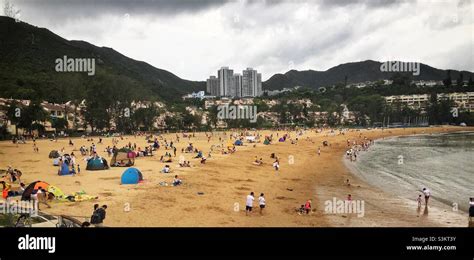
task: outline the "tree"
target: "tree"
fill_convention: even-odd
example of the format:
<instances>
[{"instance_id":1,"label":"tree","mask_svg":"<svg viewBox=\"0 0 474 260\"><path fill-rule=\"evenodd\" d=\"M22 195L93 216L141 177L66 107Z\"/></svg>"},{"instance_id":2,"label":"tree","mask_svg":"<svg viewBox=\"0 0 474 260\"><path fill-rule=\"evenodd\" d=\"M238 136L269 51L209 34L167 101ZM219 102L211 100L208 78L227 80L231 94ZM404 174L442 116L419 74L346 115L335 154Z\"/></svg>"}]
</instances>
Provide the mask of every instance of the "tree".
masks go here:
<instances>
[{"instance_id":1,"label":"tree","mask_svg":"<svg viewBox=\"0 0 474 260\"><path fill-rule=\"evenodd\" d=\"M138 128L143 127L146 131L150 131L152 128L155 121L155 120L159 115L158 109L153 105L148 106L150 107L143 108L139 108L135 110L132 117L132 121L134 122L136 128Z\"/></svg>"},{"instance_id":2,"label":"tree","mask_svg":"<svg viewBox=\"0 0 474 260\"><path fill-rule=\"evenodd\" d=\"M448 99L447 98L442 100L438 101L436 93L433 93L430 98L430 104L428 108L429 123L432 124L438 124L454 122L454 118L452 112L452 107L454 107L454 103L452 100Z\"/></svg>"},{"instance_id":3,"label":"tree","mask_svg":"<svg viewBox=\"0 0 474 260\"><path fill-rule=\"evenodd\" d=\"M14 5L15 4L10 3L10 1L8 0L4 0L4 15L11 18L17 19L18 14L20 13L20 9L16 9Z\"/></svg>"},{"instance_id":4,"label":"tree","mask_svg":"<svg viewBox=\"0 0 474 260\"><path fill-rule=\"evenodd\" d=\"M53 128L56 130L63 130L67 129L68 122L67 119L63 118L60 118L54 117L50 119L52 127Z\"/></svg>"},{"instance_id":5,"label":"tree","mask_svg":"<svg viewBox=\"0 0 474 260\"><path fill-rule=\"evenodd\" d=\"M451 74L451 70L447 70L447 78L443 80L443 83L445 87L450 87L452 84Z\"/></svg>"},{"instance_id":6,"label":"tree","mask_svg":"<svg viewBox=\"0 0 474 260\"><path fill-rule=\"evenodd\" d=\"M102 130L106 128L110 128L111 113L113 109L112 105L114 101L114 96L111 95L116 91L111 84L112 78L108 77L105 75L97 73L93 80L91 79L88 83L86 93L86 109L84 113L85 120L92 130L93 133L97 130Z\"/></svg>"},{"instance_id":7,"label":"tree","mask_svg":"<svg viewBox=\"0 0 474 260\"><path fill-rule=\"evenodd\" d=\"M454 107L454 103L452 100L448 99L444 99L439 102L439 113L438 117L439 117L438 121L441 123L449 123L454 122L454 118L452 112L452 107Z\"/></svg>"},{"instance_id":8,"label":"tree","mask_svg":"<svg viewBox=\"0 0 474 260\"><path fill-rule=\"evenodd\" d=\"M269 109L268 105L262 100L257 98L254 99L254 104L257 108L257 111L260 112L268 111Z\"/></svg>"},{"instance_id":9,"label":"tree","mask_svg":"<svg viewBox=\"0 0 474 260\"><path fill-rule=\"evenodd\" d=\"M218 119L217 114L218 116L218 111L217 106L213 106L208 109L209 114L208 112L207 119L208 117L207 123L209 127L215 127L217 123Z\"/></svg>"},{"instance_id":10,"label":"tree","mask_svg":"<svg viewBox=\"0 0 474 260\"><path fill-rule=\"evenodd\" d=\"M365 118L368 117L370 118L371 122L381 121L383 114L384 110L385 102L384 98L379 95L373 95L369 96L358 96L350 101L348 105L349 110L359 112L355 114L356 118L356 122L360 125L366 125L367 123Z\"/></svg>"},{"instance_id":11,"label":"tree","mask_svg":"<svg viewBox=\"0 0 474 260\"><path fill-rule=\"evenodd\" d=\"M190 111L185 111L183 114L183 119L182 124L183 122L183 127L188 129L191 128L199 128L201 125L201 117L198 115L194 115L189 112Z\"/></svg>"},{"instance_id":12,"label":"tree","mask_svg":"<svg viewBox=\"0 0 474 260\"><path fill-rule=\"evenodd\" d=\"M462 87L464 82L464 79L462 71L461 73L460 71L459 76L457 80L457 85L458 87Z\"/></svg>"},{"instance_id":13,"label":"tree","mask_svg":"<svg viewBox=\"0 0 474 260\"><path fill-rule=\"evenodd\" d=\"M47 112L44 110L39 101L31 101L29 105L22 112L17 127L24 129L27 129L30 134L34 130L39 130L44 131L44 126L40 123L47 120L48 116Z\"/></svg>"},{"instance_id":14,"label":"tree","mask_svg":"<svg viewBox=\"0 0 474 260\"><path fill-rule=\"evenodd\" d=\"M24 106L20 103L19 103L14 100L6 104L7 108L6 109L6 115L8 119L11 123L13 125L15 125L15 135L18 136L18 130L20 122L22 111L23 113Z\"/></svg>"},{"instance_id":15,"label":"tree","mask_svg":"<svg viewBox=\"0 0 474 260\"><path fill-rule=\"evenodd\" d=\"M427 109L427 113L429 117L429 124L438 124L440 123L439 118L439 106L438 102L437 95L436 93L432 93L430 97L430 100L429 105Z\"/></svg>"}]
</instances>

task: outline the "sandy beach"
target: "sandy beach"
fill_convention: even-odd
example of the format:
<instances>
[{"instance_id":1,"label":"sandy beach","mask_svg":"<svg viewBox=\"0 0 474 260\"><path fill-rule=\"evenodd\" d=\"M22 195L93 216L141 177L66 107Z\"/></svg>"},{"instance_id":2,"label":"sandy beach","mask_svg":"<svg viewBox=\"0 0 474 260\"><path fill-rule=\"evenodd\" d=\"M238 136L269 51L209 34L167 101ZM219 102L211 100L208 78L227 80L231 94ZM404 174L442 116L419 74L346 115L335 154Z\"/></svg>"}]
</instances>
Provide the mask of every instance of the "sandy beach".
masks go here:
<instances>
[{"instance_id":1,"label":"sandy beach","mask_svg":"<svg viewBox=\"0 0 474 260\"><path fill-rule=\"evenodd\" d=\"M115 167L102 171L86 171L86 164L79 152L80 145L90 146L92 142L79 138L73 138L74 147L68 145L69 139L47 140L36 140L40 153L33 152L33 144L31 140L24 144L14 144L8 141L0 142L0 168L5 169L9 164L23 172L22 180L26 183L41 180L56 186L68 193L84 190L87 194L99 196L98 200L78 202L51 202L51 209L41 206L45 212L56 215L63 214L80 217L91 217L93 203L108 204L105 226L136 227L291 227L307 226L330 227L339 226L348 227L371 226L392 227L438 227L467 226L467 214L463 212L454 212L449 208L434 203L429 206L428 211L417 212L416 202L386 193L379 189L368 185L350 173L343 160L347 140L377 139L392 136L437 133L456 131L474 131L472 127L433 127L429 128L350 130L343 135L329 135L328 128L319 134L314 130L305 131L302 136L297 136L295 131L289 132L292 139L299 138L298 142L292 145L290 141L278 142L277 131L259 131L262 136L273 134L275 139L271 145L243 143L234 154L221 154L217 147L205 164L200 164L198 159L193 159L194 154L180 152L190 142L207 156L212 145L226 146L231 132L215 132L209 143L205 133L196 133L194 138L182 138L177 142L175 133L162 135L169 141L173 141L178 149L177 156L170 165L172 172L167 174L159 173L164 164L158 160L166 151L162 146L153 157L138 157L134 164L143 174L145 181L136 185L120 185L120 176L126 168ZM57 176L57 168L48 157L50 150L60 150L64 147L66 153L74 152L81 167L81 174L74 176ZM365 200L365 213L363 217L352 214L325 214L324 202L334 198L345 199L348 194L352 194L353 200ZM245 216L245 197L251 191L255 192L255 200L263 191L267 205L262 217L257 210L249 216ZM126 136L116 147L121 147L131 142L143 149L147 144L144 136ZM112 143L112 138L103 138L103 144L97 144L99 137L94 137L98 153L111 162L104 149ZM294 210L309 199L313 202L313 214L300 215ZM158 185L163 181L170 183L176 173L185 183L178 187ZM280 159L280 171L273 170L271 153L275 153ZM192 168L179 168L178 162L181 155L191 162ZM252 164L255 156L263 158L264 166L257 166ZM328 141L331 146L323 147L322 141ZM351 186L344 185L345 179L350 179ZM321 146L321 156L316 153ZM279 131L280 137L287 132Z\"/></svg>"}]
</instances>

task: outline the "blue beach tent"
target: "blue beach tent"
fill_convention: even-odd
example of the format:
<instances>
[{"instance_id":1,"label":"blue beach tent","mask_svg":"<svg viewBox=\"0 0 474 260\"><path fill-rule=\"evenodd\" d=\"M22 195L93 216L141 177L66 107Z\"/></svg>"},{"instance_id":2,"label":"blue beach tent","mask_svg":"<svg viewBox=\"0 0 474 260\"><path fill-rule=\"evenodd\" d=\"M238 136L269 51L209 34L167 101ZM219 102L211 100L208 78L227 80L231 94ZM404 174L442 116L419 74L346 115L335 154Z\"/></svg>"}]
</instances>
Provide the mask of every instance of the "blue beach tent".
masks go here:
<instances>
[{"instance_id":1,"label":"blue beach tent","mask_svg":"<svg viewBox=\"0 0 474 260\"><path fill-rule=\"evenodd\" d=\"M138 169L134 168L128 168L128 169L124 171L121 177L121 184L136 184L143 180L143 176L141 172Z\"/></svg>"}]
</instances>

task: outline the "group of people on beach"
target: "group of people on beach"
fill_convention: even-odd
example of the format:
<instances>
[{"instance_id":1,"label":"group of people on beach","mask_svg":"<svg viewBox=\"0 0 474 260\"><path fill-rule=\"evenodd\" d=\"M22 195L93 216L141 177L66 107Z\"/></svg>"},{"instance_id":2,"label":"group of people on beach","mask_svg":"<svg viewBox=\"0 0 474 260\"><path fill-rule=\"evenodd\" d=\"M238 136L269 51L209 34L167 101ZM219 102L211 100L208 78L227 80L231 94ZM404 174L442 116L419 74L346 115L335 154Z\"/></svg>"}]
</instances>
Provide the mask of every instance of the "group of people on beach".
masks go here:
<instances>
[{"instance_id":1,"label":"group of people on beach","mask_svg":"<svg viewBox=\"0 0 474 260\"><path fill-rule=\"evenodd\" d=\"M246 216L250 215L252 213L253 205L255 199L254 196L254 192L250 192L250 193L246 198L246 207L245 212L246 210ZM261 193L258 199L258 202L260 215L263 215L263 210L264 210L266 205L266 201L264 195L264 193Z\"/></svg>"},{"instance_id":2,"label":"group of people on beach","mask_svg":"<svg viewBox=\"0 0 474 260\"><path fill-rule=\"evenodd\" d=\"M280 168L279 159L275 154L276 153L272 153L270 156L271 159L274 159L274 163L273 161L272 166L277 172ZM260 166L264 165L263 158L258 158L256 155L254 158L253 164L259 166Z\"/></svg>"}]
</instances>

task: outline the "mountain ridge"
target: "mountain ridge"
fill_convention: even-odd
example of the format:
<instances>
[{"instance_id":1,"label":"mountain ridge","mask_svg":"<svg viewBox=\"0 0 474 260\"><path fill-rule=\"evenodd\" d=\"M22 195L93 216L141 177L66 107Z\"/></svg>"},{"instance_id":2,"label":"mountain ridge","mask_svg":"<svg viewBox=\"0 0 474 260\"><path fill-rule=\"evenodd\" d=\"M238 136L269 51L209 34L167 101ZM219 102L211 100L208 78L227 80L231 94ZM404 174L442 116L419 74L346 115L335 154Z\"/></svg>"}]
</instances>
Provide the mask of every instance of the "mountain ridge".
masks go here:
<instances>
[{"instance_id":1,"label":"mountain ridge","mask_svg":"<svg viewBox=\"0 0 474 260\"><path fill-rule=\"evenodd\" d=\"M291 70L284 73L279 73L275 74L266 81L262 83L265 90L280 90L284 88L289 88L299 86L315 89L321 87L325 87L345 82L345 77L347 74L347 83L349 84L370 81L389 79L399 72L382 72L380 69L382 62L371 60L360 61L344 63L330 68L324 71L308 70ZM410 72L400 72L400 74L406 75L415 80L434 80L438 81L443 80L447 77L447 70L451 71L451 77L453 81L459 77L459 73L463 73L464 81L470 77L474 76L474 73L464 70L461 71L449 69L445 70L435 68L426 64L420 63L420 75L415 76Z\"/></svg>"}]
</instances>

